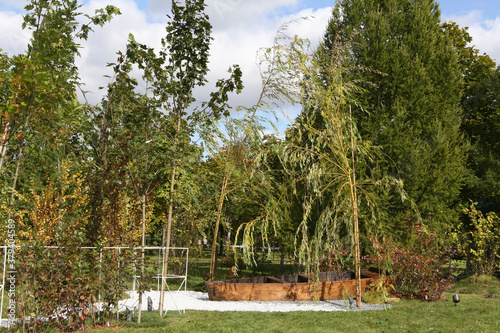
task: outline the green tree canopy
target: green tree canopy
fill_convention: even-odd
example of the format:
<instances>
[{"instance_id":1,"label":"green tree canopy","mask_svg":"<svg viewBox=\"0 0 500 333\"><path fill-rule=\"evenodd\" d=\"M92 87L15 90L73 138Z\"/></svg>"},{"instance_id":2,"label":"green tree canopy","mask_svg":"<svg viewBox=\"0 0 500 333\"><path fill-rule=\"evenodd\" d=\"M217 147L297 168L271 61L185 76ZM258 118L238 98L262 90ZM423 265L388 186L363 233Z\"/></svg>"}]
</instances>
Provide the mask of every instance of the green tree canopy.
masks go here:
<instances>
[{"instance_id":1,"label":"green tree canopy","mask_svg":"<svg viewBox=\"0 0 500 333\"><path fill-rule=\"evenodd\" d=\"M460 130L461 118L460 100L462 88L462 73L458 57L450 37L442 33L439 6L435 0L343 0L336 3L321 49L329 51L338 39L351 41L351 65L355 65L346 75L359 82L364 89L357 94L358 105L353 106L353 114L361 136L379 146L394 163L383 160L372 166L384 174L400 176L409 195L415 202L427 224L442 228L456 220L457 212L453 207L458 197L464 175L466 147ZM407 204L402 204L391 195L386 200L387 215L386 226L394 231L403 233L409 220L414 217Z\"/></svg>"},{"instance_id":2,"label":"green tree canopy","mask_svg":"<svg viewBox=\"0 0 500 333\"><path fill-rule=\"evenodd\" d=\"M498 103L500 95L500 70L492 59L486 53L481 54L472 44L473 40L466 27L462 28L453 22L445 22L443 26L444 32L451 36L456 51L458 55L463 75L463 95L461 101L463 112L463 119L462 128L466 138L471 143L467 161L467 173L464 187L461 194L462 198L462 203L467 204L469 200L481 202L480 208L486 211L493 210L500 213L500 178L498 174L498 169L500 165L500 149L498 145L500 138L500 107Z\"/></svg>"}]
</instances>

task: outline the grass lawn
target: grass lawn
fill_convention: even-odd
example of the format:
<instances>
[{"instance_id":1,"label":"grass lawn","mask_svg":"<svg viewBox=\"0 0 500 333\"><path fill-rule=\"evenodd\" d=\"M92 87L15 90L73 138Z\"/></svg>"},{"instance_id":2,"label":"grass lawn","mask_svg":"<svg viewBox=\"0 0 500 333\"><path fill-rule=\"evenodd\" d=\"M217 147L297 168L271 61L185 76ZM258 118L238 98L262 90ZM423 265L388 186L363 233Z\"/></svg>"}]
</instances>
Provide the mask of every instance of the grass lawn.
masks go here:
<instances>
[{"instance_id":1,"label":"grass lawn","mask_svg":"<svg viewBox=\"0 0 500 333\"><path fill-rule=\"evenodd\" d=\"M304 332L308 333L317 332L500 332L500 280L492 278L482 278L475 281L469 280L458 283L446 293L441 301L429 303L411 300L401 300L392 303L394 308L382 311L342 312L299 312L277 313L188 311L182 315L175 312L170 312L162 319L155 313L143 313L143 321L140 326L135 323L127 323L118 329L96 330L91 332L112 332L121 333L132 332L136 333L145 332ZM451 300L452 295L460 292L461 301L456 307Z\"/></svg>"},{"instance_id":2,"label":"grass lawn","mask_svg":"<svg viewBox=\"0 0 500 333\"><path fill-rule=\"evenodd\" d=\"M500 298L487 299L480 295L461 295L461 301L458 306L454 306L452 301L441 301L432 303L404 300L395 303L393 309L382 311L343 312L299 312L277 313L188 311L183 316L173 312L168 314L164 319L160 319L156 313L145 313L142 325L131 324L118 330L103 330L103 332L172 332L329 332L477 332L500 332ZM445 296L451 298L451 294Z\"/></svg>"}]
</instances>

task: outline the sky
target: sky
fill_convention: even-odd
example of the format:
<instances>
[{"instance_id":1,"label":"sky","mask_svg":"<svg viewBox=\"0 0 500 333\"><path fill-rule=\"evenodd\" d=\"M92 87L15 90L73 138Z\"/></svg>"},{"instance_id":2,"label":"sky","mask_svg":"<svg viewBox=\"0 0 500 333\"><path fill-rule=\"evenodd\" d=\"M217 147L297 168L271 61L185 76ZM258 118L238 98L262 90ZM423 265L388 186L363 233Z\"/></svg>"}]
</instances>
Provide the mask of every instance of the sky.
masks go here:
<instances>
[{"instance_id":1,"label":"sky","mask_svg":"<svg viewBox=\"0 0 500 333\"><path fill-rule=\"evenodd\" d=\"M335 0L207 0L207 9L213 28L210 64L209 84L196 93L201 100L206 99L218 78L227 77L227 69L234 64L239 64L242 69L245 88L243 94L231 97L231 105L254 105L261 90L259 70L256 64L256 55L259 48L271 46L277 29L284 23L297 18L308 17L307 21L290 25L290 33L310 39L313 44L321 40ZM106 85L110 80L103 75L110 75L111 71L105 65L116 60L116 52L125 49L128 34L132 33L138 41L153 47L159 47L161 39L164 35L167 18L171 4L171 0L85 0L81 11L91 14L98 8L111 4L121 9L122 14L104 27L96 29L82 45L81 57L77 60L81 78L85 85L88 103L97 104L102 97L102 90L97 89ZM476 48L500 62L500 6L497 0L440 0L439 2L442 13L442 21L453 20L461 26L468 26ZM24 52L30 36L28 32L21 30L23 8L29 2L25 0L0 0L0 48L11 55ZM289 113L279 114L280 127L294 117L293 107Z\"/></svg>"}]
</instances>

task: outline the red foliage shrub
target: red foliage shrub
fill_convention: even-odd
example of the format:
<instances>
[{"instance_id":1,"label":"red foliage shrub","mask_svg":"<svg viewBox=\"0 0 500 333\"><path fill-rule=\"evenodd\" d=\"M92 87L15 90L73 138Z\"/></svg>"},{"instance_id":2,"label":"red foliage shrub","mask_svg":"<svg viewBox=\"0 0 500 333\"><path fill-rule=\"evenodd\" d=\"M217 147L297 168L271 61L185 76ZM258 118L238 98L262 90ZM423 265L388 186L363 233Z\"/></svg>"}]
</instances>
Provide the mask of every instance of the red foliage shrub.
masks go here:
<instances>
[{"instance_id":1,"label":"red foliage shrub","mask_svg":"<svg viewBox=\"0 0 500 333\"><path fill-rule=\"evenodd\" d=\"M436 233L429 233L424 231L417 225L414 230L415 238L411 244L402 244L395 241L390 236L383 244L374 238L372 239L375 249L375 253L364 258L370 264L374 264L383 269L385 269L391 278L396 295L400 297L420 299L426 301L434 301L439 300L446 287L450 285L451 281L451 270L447 265L451 256L451 252L447 250L443 251L439 245Z\"/></svg>"}]
</instances>

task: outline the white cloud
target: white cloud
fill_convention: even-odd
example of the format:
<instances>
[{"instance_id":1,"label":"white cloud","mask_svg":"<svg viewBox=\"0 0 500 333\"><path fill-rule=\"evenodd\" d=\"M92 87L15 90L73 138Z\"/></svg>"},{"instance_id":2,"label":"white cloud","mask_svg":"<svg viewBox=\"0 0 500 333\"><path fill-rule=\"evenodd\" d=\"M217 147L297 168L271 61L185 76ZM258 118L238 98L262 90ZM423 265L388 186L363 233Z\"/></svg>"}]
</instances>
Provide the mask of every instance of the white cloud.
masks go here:
<instances>
[{"instance_id":1,"label":"white cloud","mask_svg":"<svg viewBox=\"0 0 500 333\"><path fill-rule=\"evenodd\" d=\"M331 12L331 7L315 10L308 9L289 15L271 17L261 17L257 19L235 20L233 28L226 28L222 29L214 22L214 41L212 46L211 67L210 79L214 82L216 78L221 77L229 65L239 64L242 69L245 89L243 94L232 98L233 105L239 105L250 106L256 103L261 90L261 77L256 63L257 52L260 48L272 46L277 29L286 22L307 16L308 20L290 24L288 31L292 35L296 34L304 38L309 38L315 46L323 35ZM288 123L287 117L278 114L281 129L283 121ZM288 116L293 118L296 114L296 108L288 108L291 112ZM285 3L287 1L270 1L276 5ZM256 5L253 9L256 13L260 7ZM245 8L250 12L253 8ZM297 2L289 1L292 5Z\"/></svg>"},{"instance_id":2,"label":"white cloud","mask_svg":"<svg viewBox=\"0 0 500 333\"><path fill-rule=\"evenodd\" d=\"M472 44L482 53L487 53L491 58L497 62L500 62L500 16L493 20L491 19L485 19L481 11L473 11L461 16L452 16L446 17L446 20L454 21L462 27L469 27L469 32L473 39Z\"/></svg>"},{"instance_id":3,"label":"white cloud","mask_svg":"<svg viewBox=\"0 0 500 333\"><path fill-rule=\"evenodd\" d=\"M296 14L286 17L283 21L292 20L298 18L307 18L299 23L301 24L292 24L289 28L289 32L292 34L296 34L303 38L308 38L313 45L317 45L322 39L326 30L328 22L331 16L332 12L332 7L326 7L314 11L311 9L302 10Z\"/></svg>"},{"instance_id":4,"label":"white cloud","mask_svg":"<svg viewBox=\"0 0 500 333\"><path fill-rule=\"evenodd\" d=\"M8 53L9 55L13 55L22 53L25 51L31 35L29 31L21 29L23 19L22 15L11 12L0 12L0 31L3 31L0 35L0 47L3 51Z\"/></svg>"}]
</instances>

